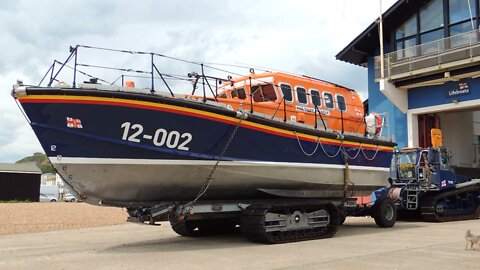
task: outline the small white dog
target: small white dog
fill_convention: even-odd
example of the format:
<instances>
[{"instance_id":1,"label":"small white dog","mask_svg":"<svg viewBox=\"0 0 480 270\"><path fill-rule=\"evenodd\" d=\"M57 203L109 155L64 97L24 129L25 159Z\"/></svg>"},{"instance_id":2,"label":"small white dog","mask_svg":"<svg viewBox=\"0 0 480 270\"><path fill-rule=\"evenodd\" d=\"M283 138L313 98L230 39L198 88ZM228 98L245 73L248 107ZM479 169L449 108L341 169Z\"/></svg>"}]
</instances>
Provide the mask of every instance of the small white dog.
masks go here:
<instances>
[{"instance_id":1,"label":"small white dog","mask_svg":"<svg viewBox=\"0 0 480 270\"><path fill-rule=\"evenodd\" d=\"M476 245L480 247L480 236L476 235L471 233L470 230L467 230L465 235L466 243L465 249L466 251L470 242L470 249L474 249L473 246Z\"/></svg>"}]
</instances>

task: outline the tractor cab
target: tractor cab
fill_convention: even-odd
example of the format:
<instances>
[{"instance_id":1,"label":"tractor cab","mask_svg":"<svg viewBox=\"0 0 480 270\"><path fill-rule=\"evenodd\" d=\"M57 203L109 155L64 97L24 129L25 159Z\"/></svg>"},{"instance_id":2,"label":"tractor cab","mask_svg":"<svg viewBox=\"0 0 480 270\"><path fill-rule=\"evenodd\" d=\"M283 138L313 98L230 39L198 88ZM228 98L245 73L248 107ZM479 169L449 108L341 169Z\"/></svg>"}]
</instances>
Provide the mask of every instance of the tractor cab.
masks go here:
<instances>
[{"instance_id":1,"label":"tractor cab","mask_svg":"<svg viewBox=\"0 0 480 270\"><path fill-rule=\"evenodd\" d=\"M432 147L424 148L405 148L395 151L394 155L392 159L390 174L390 182L395 185L400 185L413 186L420 190L439 190L451 187L458 183L456 178L450 167L449 162L450 155L446 148L442 147L441 138L441 133L438 129L431 133L437 135L436 137L432 136Z\"/></svg>"}]
</instances>

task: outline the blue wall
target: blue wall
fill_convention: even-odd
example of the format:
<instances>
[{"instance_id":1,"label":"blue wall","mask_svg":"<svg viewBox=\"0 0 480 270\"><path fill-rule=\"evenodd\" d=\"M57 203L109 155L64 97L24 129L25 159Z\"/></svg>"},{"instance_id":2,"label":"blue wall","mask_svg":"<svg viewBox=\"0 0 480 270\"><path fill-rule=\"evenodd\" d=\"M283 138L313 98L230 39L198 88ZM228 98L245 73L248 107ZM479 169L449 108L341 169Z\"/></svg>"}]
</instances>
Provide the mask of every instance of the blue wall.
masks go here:
<instances>
[{"instance_id":1,"label":"blue wall","mask_svg":"<svg viewBox=\"0 0 480 270\"><path fill-rule=\"evenodd\" d=\"M368 94L369 112L374 112L381 113L385 112L388 113L388 117L389 129L390 136L394 135L395 140L399 147L404 147L408 146L407 123L407 119L406 114L403 113L380 92L379 88L379 84L375 82L374 67L374 61L373 56L370 56L368 63ZM385 132L384 135L388 135Z\"/></svg>"},{"instance_id":2,"label":"blue wall","mask_svg":"<svg viewBox=\"0 0 480 270\"><path fill-rule=\"evenodd\" d=\"M463 79L456 82L448 82L442 85L435 86L421 87L410 89L408 93L408 99L409 109L413 109L444 104L451 104L455 99L459 102L471 100L480 99L480 79Z\"/></svg>"}]
</instances>

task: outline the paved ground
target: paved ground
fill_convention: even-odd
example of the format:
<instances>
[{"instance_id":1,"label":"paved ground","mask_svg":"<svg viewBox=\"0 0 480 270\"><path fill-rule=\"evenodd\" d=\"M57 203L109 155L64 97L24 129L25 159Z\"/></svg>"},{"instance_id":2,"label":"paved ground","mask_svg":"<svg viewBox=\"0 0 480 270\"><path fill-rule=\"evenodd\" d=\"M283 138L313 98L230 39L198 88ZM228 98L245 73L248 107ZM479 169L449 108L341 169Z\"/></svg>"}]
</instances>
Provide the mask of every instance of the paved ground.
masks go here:
<instances>
[{"instance_id":1,"label":"paved ground","mask_svg":"<svg viewBox=\"0 0 480 270\"><path fill-rule=\"evenodd\" d=\"M167 269L350 269L423 269L480 269L480 251L465 250L464 232L467 228L480 233L480 220L438 224L420 223L399 223L392 229L378 229L370 218L349 218L334 238L279 245L264 245L247 242L240 234L202 238L187 238L178 236L170 229L169 225L155 226L128 224L103 227L0 236L0 269Z\"/></svg>"}]
</instances>

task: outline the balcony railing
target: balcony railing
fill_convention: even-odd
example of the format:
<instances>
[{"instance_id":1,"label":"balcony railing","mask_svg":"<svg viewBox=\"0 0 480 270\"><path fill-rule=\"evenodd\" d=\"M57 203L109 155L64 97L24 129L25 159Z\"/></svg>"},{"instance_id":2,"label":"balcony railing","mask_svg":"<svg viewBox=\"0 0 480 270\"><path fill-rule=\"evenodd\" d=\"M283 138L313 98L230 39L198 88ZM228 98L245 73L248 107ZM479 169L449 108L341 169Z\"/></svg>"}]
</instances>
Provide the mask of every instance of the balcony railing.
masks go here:
<instances>
[{"instance_id":1,"label":"balcony railing","mask_svg":"<svg viewBox=\"0 0 480 270\"><path fill-rule=\"evenodd\" d=\"M391 81L397 81L417 76L442 72L466 66L471 66L480 63L480 34L479 30L475 30L435 41L418 45L386 54L384 60L385 78ZM375 79L380 79L381 63L380 56L375 56Z\"/></svg>"}]
</instances>

